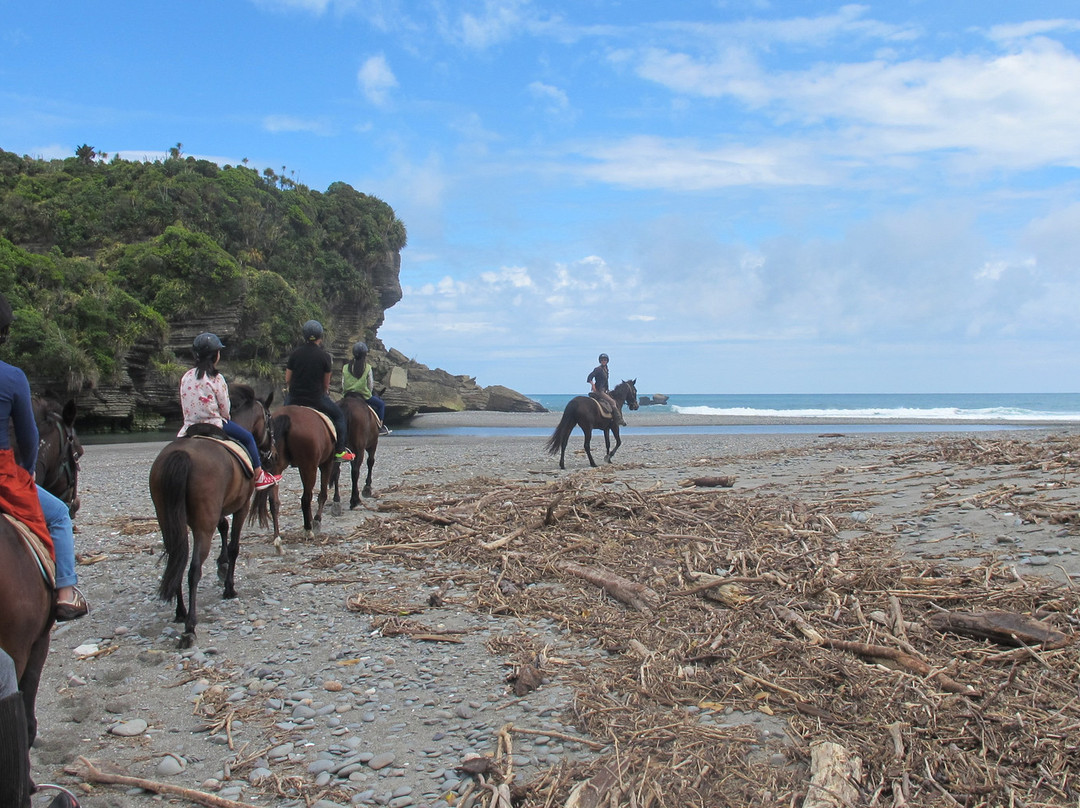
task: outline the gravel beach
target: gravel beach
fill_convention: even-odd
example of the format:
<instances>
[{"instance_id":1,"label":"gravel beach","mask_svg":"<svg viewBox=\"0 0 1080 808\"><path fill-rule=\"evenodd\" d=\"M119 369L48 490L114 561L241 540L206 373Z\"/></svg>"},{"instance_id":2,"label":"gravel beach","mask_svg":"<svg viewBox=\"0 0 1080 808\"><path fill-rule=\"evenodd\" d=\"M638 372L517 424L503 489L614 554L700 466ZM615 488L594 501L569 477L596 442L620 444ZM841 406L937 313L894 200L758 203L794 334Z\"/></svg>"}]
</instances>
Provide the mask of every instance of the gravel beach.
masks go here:
<instances>
[{"instance_id":1,"label":"gravel beach","mask_svg":"<svg viewBox=\"0 0 1080 808\"><path fill-rule=\"evenodd\" d=\"M475 787L475 777L459 770L470 757L495 754L503 727L514 725L513 775L521 782L534 780L564 761L588 761L607 740L588 737L574 719L574 691L556 675L525 695L514 694L512 661L498 652L505 645L528 643L571 666L595 665L604 654L551 619L527 620L471 608L469 587L445 588L456 572L445 560L426 567L391 554L372 554L366 526L398 517L394 503L420 504L450 484L481 493L497 482L536 487L573 476L594 485L661 494L714 474L733 477L729 498L777 491L806 502L861 498L872 505L840 511L855 526L844 533L854 542L863 534L888 535L907 556L961 563L990 554L1015 568L1017 576L1051 575L1067 581L1080 573L1073 523L1033 518L1009 507L980 504L979 493L1004 488L1048 508L1077 508L1080 482L1074 473L1050 473L1022 465L970 466L927 450L941 442L1036 443L1074 437L1078 428L1061 425L1021 431L926 433L674 434L628 427L614 464L589 469L578 430L571 438L564 472L536 436L423 434L424 429L527 427L553 429L558 415L458 414L425 416L380 442L374 476L376 498L336 517L327 512L315 543L301 540L298 474L290 468L280 488L286 555L274 554L267 527L247 525L236 572L238 599L222 601L212 555L203 569L197 646L180 652L172 606L154 598L160 575L160 538L147 488L147 473L163 442L88 445L81 467L82 508L76 520L81 585L93 607L90 617L56 627L38 701L39 737L31 758L38 782L60 782L78 791L86 808L132 808L150 804L150 793L130 786L89 785L77 760L83 756L102 769L258 806L447 806ZM377 628L376 615L348 607L358 594L369 600L412 605L432 636L393 635ZM447 597L431 606L428 598L442 586ZM776 722L762 713L747 721Z\"/></svg>"}]
</instances>

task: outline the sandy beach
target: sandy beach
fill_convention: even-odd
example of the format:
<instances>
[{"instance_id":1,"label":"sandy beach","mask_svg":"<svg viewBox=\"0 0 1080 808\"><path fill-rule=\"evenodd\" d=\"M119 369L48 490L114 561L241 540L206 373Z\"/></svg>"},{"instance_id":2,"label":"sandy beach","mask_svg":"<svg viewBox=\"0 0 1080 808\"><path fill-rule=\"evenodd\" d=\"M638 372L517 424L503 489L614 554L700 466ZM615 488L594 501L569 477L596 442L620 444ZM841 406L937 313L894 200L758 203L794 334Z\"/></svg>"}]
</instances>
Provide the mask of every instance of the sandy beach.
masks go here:
<instances>
[{"instance_id":1,"label":"sandy beach","mask_svg":"<svg viewBox=\"0 0 1080 808\"><path fill-rule=\"evenodd\" d=\"M536 435L425 434L464 427L554 429L558 414L427 414L380 443L374 474L375 499L325 520L315 543L301 538L298 474L289 469L281 490L286 556L275 555L266 529L252 523L241 546L236 600L221 601L212 558L205 566L197 648L180 652L171 607L155 600L161 543L146 486L147 471L162 442L89 445L83 462L77 539L82 585L95 609L87 619L56 628L39 700L40 738L32 757L38 781L60 781L79 790L88 808L150 805L145 790L91 783L78 755L109 771L253 805L488 806L502 784L521 806L564 805L572 787L608 772L641 805L790 804L809 788L812 745L824 739L862 751L865 794L877 792L879 804L942 805L942 791L968 805L977 765L1000 742L1013 750L980 784L994 804L1011 789L1031 805L1077 788L1068 752L1047 754L1033 727L1050 727L1059 749L1076 748L1080 715L1068 696L1016 706L1036 674L1050 693L1075 693L1077 662L1073 644L993 661L1012 651L929 629L934 613L992 607L1037 619L1070 637L1077 623L1080 427L1068 425L1019 430L851 434L832 428L795 434L677 434L630 425L614 464L589 469L576 432L562 472ZM808 640L799 623L830 640L893 648L928 667L889 669L847 647ZM1022 718L1004 731L982 696L991 690L1000 708ZM639 594L635 605L595 578L598 569ZM695 588L722 583L729 578L728 601L705 599ZM977 733L963 716L975 708L985 724ZM467 760L486 757L481 776ZM721 764L739 777L716 777Z\"/></svg>"}]
</instances>

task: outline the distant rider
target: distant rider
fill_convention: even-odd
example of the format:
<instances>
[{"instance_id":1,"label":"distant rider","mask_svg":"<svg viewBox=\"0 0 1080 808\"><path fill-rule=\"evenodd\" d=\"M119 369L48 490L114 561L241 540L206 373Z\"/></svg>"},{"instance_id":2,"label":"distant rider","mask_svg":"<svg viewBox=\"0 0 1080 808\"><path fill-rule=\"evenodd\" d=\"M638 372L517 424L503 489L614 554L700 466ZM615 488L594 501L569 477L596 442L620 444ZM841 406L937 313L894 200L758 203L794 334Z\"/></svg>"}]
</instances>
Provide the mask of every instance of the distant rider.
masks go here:
<instances>
[{"instance_id":1,"label":"distant rider","mask_svg":"<svg viewBox=\"0 0 1080 808\"><path fill-rule=\"evenodd\" d=\"M230 437L244 444L251 459L256 490L263 490L279 483L282 477L268 472L262 467L258 448L252 433L231 419L231 405L226 380L217 368L224 345L218 336L212 333L202 333L193 340L193 354L197 364L183 375L179 389L179 395L184 421L178 436L184 436L190 426L200 423L211 424L220 428Z\"/></svg>"},{"instance_id":2,"label":"distant rider","mask_svg":"<svg viewBox=\"0 0 1080 808\"><path fill-rule=\"evenodd\" d=\"M294 350L287 360L285 380L286 390L286 404L309 406L322 412L330 418L336 431L335 460L348 462L355 459L355 454L346 447L347 431L345 417L339 406L328 396L333 368L331 355L322 347L324 332L322 324L315 320L308 320L302 327L303 343Z\"/></svg>"},{"instance_id":3,"label":"distant rider","mask_svg":"<svg viewBox=\"0 0 1080 808\"><path fill-rule=\"evenodd\" d=\"M373 392L373 372L371 366L367 363L368 347L363 341L354 344L352 349L353 360L343 366L342 375L342 391L345 396L353 395L361 397L375 412L379 420L379 427L380 435L390 435L390 431L385 425L385 404L382 399Z\"/></svg>"},{"instance_id":4,"label":"distant rider","mask_svg":"<svg viewBox=\"0 0 1080 808\"><path fill-rule=\"evenodd\" d=\"M608 368L609 358L606 353L600 353L598 360L600 364L592 370L587 379L591 386L591 396L600 400L609 405L613 414L613 419L624 427L626 423L619 407L609 392L609 373Z\"/></svg>"}]
</instances>

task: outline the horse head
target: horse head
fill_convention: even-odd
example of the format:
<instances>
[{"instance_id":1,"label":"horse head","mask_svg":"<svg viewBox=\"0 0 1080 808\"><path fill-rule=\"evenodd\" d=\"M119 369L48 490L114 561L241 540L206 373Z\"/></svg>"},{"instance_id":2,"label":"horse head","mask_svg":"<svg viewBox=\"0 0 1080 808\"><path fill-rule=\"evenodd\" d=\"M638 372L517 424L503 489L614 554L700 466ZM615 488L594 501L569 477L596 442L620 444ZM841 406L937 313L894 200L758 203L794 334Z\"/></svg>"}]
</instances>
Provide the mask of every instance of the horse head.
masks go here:
<instances>
[{"instance_id":1,"label":"horse head","mask_svg":"<svg viewBox=\"0 0 1080 808\"><path fill-rule=\"evenodd\" d=\"M75 431L74 425L77 412L75 401L71 399L61 408L57 401L46 398L35 398L33 406L39 433L39 446L37 466L35 475L37 483L68 505L72 517L79 508L78 487L79 461L85 451Z\"/></svg>"},{"instance_id":2,"label":"horse head","mask_svg":"<svg viewBox=\"0 0 1080 808\"><path fill-rule=\"evenodd\" d=\"M624 400L630 410L635 410L639 409L636 387L636 379L624 380L618 385L613 393L613 397L619 400L615 394L622 390L624 396Z\"/></svg>"}]
</instances>

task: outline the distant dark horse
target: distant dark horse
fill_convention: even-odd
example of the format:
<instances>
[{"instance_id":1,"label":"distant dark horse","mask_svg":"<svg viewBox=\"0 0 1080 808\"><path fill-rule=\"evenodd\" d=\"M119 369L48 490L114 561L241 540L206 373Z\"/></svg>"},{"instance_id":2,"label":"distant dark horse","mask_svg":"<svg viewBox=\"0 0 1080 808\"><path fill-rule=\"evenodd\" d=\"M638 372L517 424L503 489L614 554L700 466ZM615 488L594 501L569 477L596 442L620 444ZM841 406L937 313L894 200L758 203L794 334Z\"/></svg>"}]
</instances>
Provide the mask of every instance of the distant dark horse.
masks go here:
<instances>
[{"instance_id":1,"label":"distant dark horse","mask_svg":"<svg viewBox=\"0 0 1080 808\"><path fill-rule=\"evenodd\" d=\"M347 395L338 403L345 415L348 428L347 446L355 453L356 457L351 463L351 483L350 510L359 506L361 498L358 488L358 482L360 467L366 452L367 474L362 493L364 497L372 497L372 475L379 436L379 424L378 417L362 397L354 395ZM332 475L332 482L334 490L332 514L339 515L341 511L339 489L340 463L335 465Z\"/></svg>"},{"instance_id":2,"label":"distant dark horse","mask_svg":"<svg viewBox=\"0 0 1080 808\"><path fill-rule=\"evenodd\" d=\"M295 466L299 470L303 487L301 507L303 513L305 538L313 538L320 524L327 496L329 479L335 460L335 442L331 427L319 411L305 406L287 405L277 410L272 419L275 448L275 455L265 468L275 474L281 474L288 466ZM279 555L284 553L279 522L280 501L277 486L256 493L254 506L261 525L267 525L268 515L272 519L274 536L273 544ZM320 483L317 513L312 515L313 493L317 476Z\"/></svg>"},{"instance_id":3,"label":"distant dark horse","mask_svg":"<svg viewBox=\"0 0 1080 808\"><path fill-rule=\"evenodd\" d=\"M151 468L149 486L165 548L166 564L159 589L161 600L176 600L175 620L186 624L178 646L186 649L194 644L197 619L197 589L216 529L221 536L222 549L218 559L218 573L224 584L223 598L235 598L234 575L240 537L249 509L255 481L231 449L220 441L194 435L213 435L216 428L199 425L189 429L189 437L177 438L162 449ZM252 392L246 406L233 413L238 423L244 419L255 427L253 434L259 446L268 446L266 434L271 423L266 410L270 400L258 401ZM185 609L182 587L186 568L188 585L188 603ZM248 408L256 411L249 416L243 411ZM193 540L189 549L189 526ZM242 386L237 385L233 392L234 397ZM230 532L228 516L233 519Z\"/></svg>"},{"instance_id":4,"label":"distant dark horse","mask_svg":"<svg viewBox=\"0 0 1080 808\"><path fill-rule=\"evenodd\" d=\"M39 447L35 477L37 484L68 504L70 516L74 517L80 505L78 494L78 482L79 462L84 450L75 432L76 404L72 398L61 408L58 402L47 398L34 398L33 407L39 434Z\"/></svg>"},{"instance_id":5,"label":"distant dark horse","mask_svg":"<svg viewBox=\"0 0 1080 808\"><path fill-rule=\"evenodd\" d=\"M584 448L591 466L596 467L591 451L592 429L603 429L606 447L605 462L610 463L621 443L618 419L604 416L597 401L589 396L577 396L570 401L565 408L560 422L546 445L547 452L552 455L560 452L560 468L565 469L564 461L567 442L575 426L580 426L584 434ZM636 387L636 379L621 382L610 393L620 411L624 403L632 410L638 410ZM616 442L615 449L611 448L610 436L613 432Z\"/></svg>"}]
</instances>

